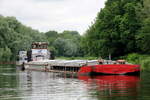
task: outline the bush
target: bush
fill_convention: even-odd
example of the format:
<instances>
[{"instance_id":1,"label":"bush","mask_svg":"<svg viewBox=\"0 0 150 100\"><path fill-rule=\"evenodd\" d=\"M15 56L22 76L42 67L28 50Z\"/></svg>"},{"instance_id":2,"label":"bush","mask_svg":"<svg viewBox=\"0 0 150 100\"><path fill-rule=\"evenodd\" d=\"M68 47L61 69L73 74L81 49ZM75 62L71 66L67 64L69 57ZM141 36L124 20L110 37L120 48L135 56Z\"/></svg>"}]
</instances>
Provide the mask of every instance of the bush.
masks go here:
<instances>
[{"instance_id":1,"label":"bush","mask_svg":"<svg viewBox=\"0 0 150 100\"><path fill-rule=\"evenodd\" d=\"M0 48L0 61L10 61L12 59L10 59L12 55L11 50L7 47L3 48Z\"/></svg>"},{"instance_id":2,"label":"bush","mask_svg":"<svg viewBox=\"0 0 150 100\"><path fill-rule=\"evenodd\" d=\"M129 62L135 64L140 64L142 69L145 70L150 70L150 55L143 55L135 53L131 53L133 54L129 54L124 58Z\"/></svg>"},{"instance_id":3,"label":"bush","mask_svg":"<svg viewBox=\"0 0 150 100\"><path fill-rule=\"evenodd\" d=\"M148 57L144 58L142 61L142 58L140 63L142 67L142 69L146 70L150 70L150 57Z\"/></svg>"},{"instance_id":4,"label":"bush","mask_svg":"<svg viewBox=\"0 0 150 100\"><path fill-rule=\"evenodd\" d=\"M133 53L134 54L129 54L127 57L127 61L135 64L139 62L140 60L140 55L139 54Z\"/></svg>"}]
</instances>

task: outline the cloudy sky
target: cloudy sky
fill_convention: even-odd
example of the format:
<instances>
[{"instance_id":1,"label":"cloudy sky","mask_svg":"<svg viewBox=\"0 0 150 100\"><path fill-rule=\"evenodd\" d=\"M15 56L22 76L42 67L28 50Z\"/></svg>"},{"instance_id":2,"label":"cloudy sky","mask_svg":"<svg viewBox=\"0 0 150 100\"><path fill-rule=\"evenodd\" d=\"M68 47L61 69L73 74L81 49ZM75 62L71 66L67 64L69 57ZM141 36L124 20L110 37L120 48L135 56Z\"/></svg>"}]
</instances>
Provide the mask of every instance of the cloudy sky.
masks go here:
<instances>
[{"instance_id":1,"label":"cloudy sky","mask_svg":"<svg viewBox=\"0 0 150 100\"><path fill-rule=\"evenodd\" d=\"M104 7L104 4L106 0L0 0L0 14L4 16L15 16L19 21L25 25L32 27L33 29L37 29L42 32L45 32L51 30L55 30L59 32L61 32L64 30L75 30L83 34L91 23L95 18L100 9Z\"/></svg>"}]
</instances>

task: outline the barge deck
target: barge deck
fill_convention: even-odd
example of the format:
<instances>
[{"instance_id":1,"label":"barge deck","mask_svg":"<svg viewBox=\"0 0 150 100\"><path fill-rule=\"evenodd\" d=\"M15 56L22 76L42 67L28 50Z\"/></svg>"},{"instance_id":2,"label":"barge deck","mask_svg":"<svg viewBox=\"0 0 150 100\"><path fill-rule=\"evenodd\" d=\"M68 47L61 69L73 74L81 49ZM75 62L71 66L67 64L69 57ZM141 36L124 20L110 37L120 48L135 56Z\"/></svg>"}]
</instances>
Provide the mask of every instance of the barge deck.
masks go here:
<instances>
[{"instance_id":1,"label":"barge deck","mask_svg":"<svg viewBox=\"0 0 150 100\"><path fill-rule=\"evenodd\" d=\"M86 66L97 65L99 64L98 60L43 60L39 61L31 61L23 64L22 67L23 67L27 70L39 71L50 72L60 73L73 74L77 74L81 67Z\"/></svg>"},{"instance_id":2,"label":"barge deck","mask_svg":"<svg viewBox=\"0 0 150 100\"><path fill-rule=\"evenodd\" d=\"M130 73L132 74L139 73L140 71L140 65L135 65L127 63L118 63L110 60L106 60L102 63L98 60L40 60L36 61L32 61L25 63L23 63L22 67L27 70L33 70L37 71L52 72L61 73L75 75L92 75L93 73L100 74L117 75L125 75Z\"/></svg>"}]
</instances>

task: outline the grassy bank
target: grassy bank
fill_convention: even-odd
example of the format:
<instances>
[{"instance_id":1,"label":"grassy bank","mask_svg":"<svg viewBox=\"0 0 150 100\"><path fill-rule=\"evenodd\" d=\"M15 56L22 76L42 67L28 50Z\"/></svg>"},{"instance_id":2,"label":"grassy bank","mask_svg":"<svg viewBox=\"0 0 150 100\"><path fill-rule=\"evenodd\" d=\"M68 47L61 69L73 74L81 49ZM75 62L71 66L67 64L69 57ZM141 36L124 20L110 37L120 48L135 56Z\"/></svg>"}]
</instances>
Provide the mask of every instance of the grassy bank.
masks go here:
<instances>
[{"instance_id":1,"label":"grassy bank","mask_svg":"<svg viewBox=\"0 0 150 100\"><path fill-rule=\"evenodd\" d=\"M132 54L127 54L129 55L122 57L125 59L130 63L135 64L140 64L143 70L150 70L150 55L143 55L134 53Z\"/></svg>"}]
</instances>

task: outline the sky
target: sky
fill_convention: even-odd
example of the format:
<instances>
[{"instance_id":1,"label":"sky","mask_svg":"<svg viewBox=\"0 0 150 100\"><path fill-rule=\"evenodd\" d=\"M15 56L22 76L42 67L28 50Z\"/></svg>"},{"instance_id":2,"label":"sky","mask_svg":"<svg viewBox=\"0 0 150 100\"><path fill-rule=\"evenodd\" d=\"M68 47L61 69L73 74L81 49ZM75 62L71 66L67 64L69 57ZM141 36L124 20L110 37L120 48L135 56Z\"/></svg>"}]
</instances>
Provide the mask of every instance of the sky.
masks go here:
<instances>
[{"instance_id":1,"label":"sky","mask_svg":"<svg viewBox=\"0 0 150 100\"><path fill-rule=\"evenodd\" d=\"M46 32L52 30L58 31L59 32L63 32L64 30L77 31L81 34L85 33L85 32L94 20L96 17L101 8L103 8L106 0L0 0L0 15L7 16L13 16L17 18L21 23L27 26L31 27L40 31L41 32Z\"/></svg>"}]
</instances>

